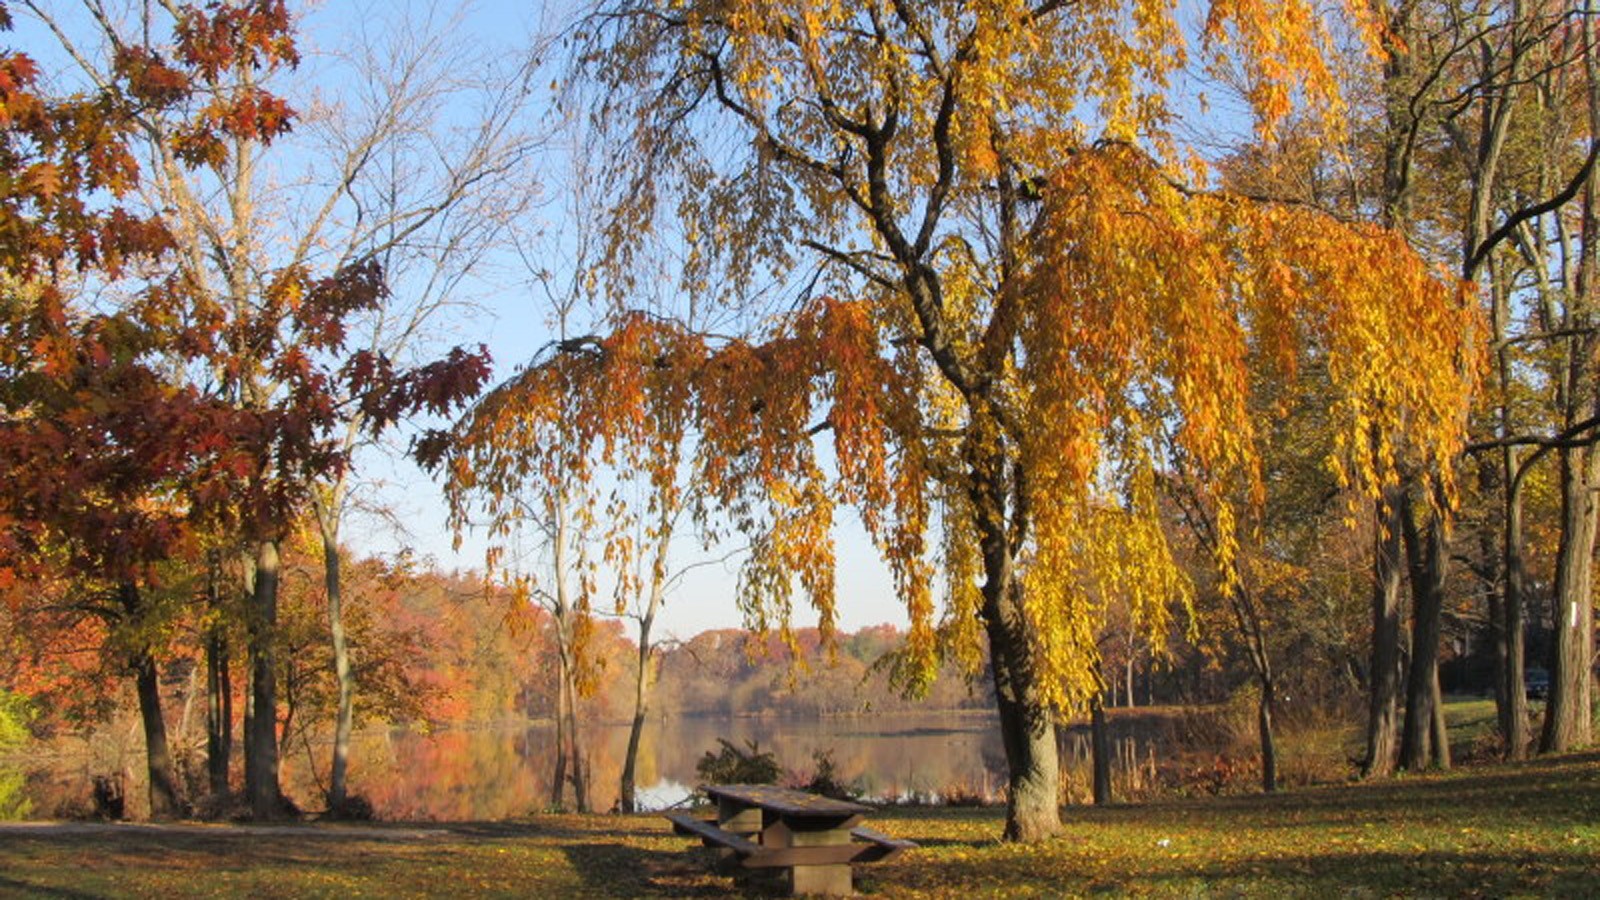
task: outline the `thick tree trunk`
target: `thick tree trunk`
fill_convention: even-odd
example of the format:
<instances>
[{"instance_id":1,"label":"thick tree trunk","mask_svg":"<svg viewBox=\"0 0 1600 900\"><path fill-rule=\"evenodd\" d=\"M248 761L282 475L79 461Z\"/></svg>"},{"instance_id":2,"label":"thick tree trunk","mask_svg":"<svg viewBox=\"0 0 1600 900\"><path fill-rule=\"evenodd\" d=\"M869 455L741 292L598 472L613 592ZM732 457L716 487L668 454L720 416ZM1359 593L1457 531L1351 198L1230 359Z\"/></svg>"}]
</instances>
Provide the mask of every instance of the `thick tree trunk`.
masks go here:
<instances>
[{"instance_id":1,"label":"thick tree trunk","mask_svg":"<svg viewBox=\"0 0 1600 900\"><path fill-rule=\"evenodd\" d=\"M1107 805L1113 802L1112 779L1111 775L1112 753L1109 731L1102 695L1097 695L1091 704L1091 732L1093 787L1093 802L1097 805Z\"/></svg>"},{"instance_id":2,"label":"thick tree trunk","mask_svg":"<svg viewBox=\"0 0 1600 900\"><path fill-rule=\"evenodd\" d=\"M1058 750L1052 712L1040 699L1032 669L1017 586L1007 577L1005 591L992 590L993 580L985 586L985 592L1002 594L986 601L986 622L1002 740L1008 764L1009 786L1005 839L1026 842L1039 841L1060 832Z\"/></svg>"},{"instance_id":3,"label":"thick tree trunk","mask_svg":"<svg viewBox=\"0 0 1600 900\"><path fill-rule=\"evenodd\" d=\"M343 616L342 579L342 560L338 540L339 523L336 497L328 503L318 503L316 510L323 548L325 586L337 692L337 705L329 784L326 800L328 808L337 815L344 806L347 796L348 762L353 724L353 698L355 686Z\"/></svg>"},{"instance_id":4,"label":"thick tree trunk","mask_svg":"<svg viewBox=\"0 0 1600 900\"><path fill-rule=\"evenodd\" d=\"M1369 703L1366 733L1366 754L1361 767L1363 778L1383 777L1393 773L1396 760L1399 725L1401 575L1401 524L1393 491L1375 504L1376 518L1372 609L1373 626L1369 680Z\"/></svg>"},{"instance_id":5,"label":"thick tree trunk","mask_svg":"<svg viewBox=\"0 0 1600 900\"><path fill-rule=\"evenodd\" d=\"M1401 739L1400 766L1412 772L1426 768L1431 759L1441 755L1439 750L1430 750L1430 739L1433 735L1435 690L1443 604L1444 548L1443 524L1430 506L1419 509L1417 502L1408 494L1402 504L1403 529L1412 586L1413 606L1411 637L1411 659L1407 682L1406 709ZM1426 521L1418 521L1421 514L1426 514Z\"/></svg>"},{"instance_id":6,"label":"thick tree trunk","mask_svg":"<svg viewBox=\"0 0 1600 900\"><path fill-rule=\"evenodd\" d=\"M133 662L146 747L151 819L165 819L181 815L184 810L168 742L160 695L159 674L156 662L148 653L139 653Z\"/></svg>"},{"instance_id":7,"label":"thick tree trunk","mask_svg":"<svg viewBox=\"0 0 1600 900\"><path fill-rule=\"evenodd\" d=\"M1561 752L1592 742L1592 692L1594 653L1592 576L1597 524L1596 490L1600 488L1600 446L1562 447L1558 452L1562 508L1562 532L1558 550L1553 617L1555 644L1551 660L1550 687L1540 745L1541 752ZM1579 229L1579 256L1570 283L1572 296L1566 326L1584 336L1571 338L1563 373L1564 426L1569 429L1600 411L1600 343L1591 331L1600 315L1600 185L1592 176L1583 188ZM1600 55L1594 51L1596 31L1591 15L1582 19L1589 139L1600 140Z\"/></svg>"},{"instance_id":8,"label":"thick tree trunk","mask_svg":"<svg viewBox=\"0 0 1600 900\"><path fill-rule=\"evenodd\" d=\"M1592 623L1592 578L1597 508L1594 490L1600 478L1596 470L1600 455L1595 448L1566 448L1560 451L1563 525L1558 552L1553 617L1555 644L1551 662L1550 687L1540 748L1543 753L1562 752L1588 744L1593 734L1591 721L1593 648Z\"/></svg>"},{"instance_id":9,"label":"thick tree trunk","mask_svg":"<svg viewBox=\"0 0 1600 900\"><path fill-rule=\"evenodd\" d=\"M184 810L169 746L160 693L159 672L155 657L142 646L131 655L129 662L134 675L146 747L150 816L154 819L168 819L182 814ZM137 626L143 613L141 596L137 585L127 583L120 588L119 599L130 624Z\"/></svg>"},{"instance_id":10,"label":"thick tree trunk","mask_svg":"<svg viewBox=\"0 0 1600 900\"><path fill-rule=\"evenodd\" d=\"M968 486L984 571L980 617L986 634L1000 730L1008 768L1007 811L1004 840L1030 842L1050 838L1061 831L1059 754L1053 713L1041 695L1031 654L1028 623L1021 596L1022 588L1016 577L1013 531L1008 522L1007 507L1012 496L1013 478L998 434L983 432L996 426L980 402L973 411L973 428L963 448L970 474Z\"/></svg>"},{"instance_id":11,"label":"thick tree trunk","mask_svg":"<svg viewBox=\"0 0 1600 900\"><path fill-rule=\"evenodd\" d=\"M251 707L245 734L246 792L252 816L259 820L278 818L284 811L280 786L276 714L277 700L274 646L280 566L277 541L266 540L257 545L251 594L252 606L248 617L251 696Z\"/></svg>"},{"instance_id":12,"label":"thick tree trunk","mask_svg":"<svg viewBox=\"0 0 1600 900\"><path fill-rule=\"evenodd\" d=\"M1013 546L1005 512L1010 491L1006 459L977 435L972 435L967 448L973 478L969 490L972 499L985 574L982 590L982 618L989 645L991 673L994 685L1002 740L1008 767L1009 787L1004 840L1031 842L1049 838L1060 832L1060 778L1056 732L1052 711L1042 699L1030 653L1029 628L1021 600L1022 585L1016 580Z\"/></svg>"}]
</instances>

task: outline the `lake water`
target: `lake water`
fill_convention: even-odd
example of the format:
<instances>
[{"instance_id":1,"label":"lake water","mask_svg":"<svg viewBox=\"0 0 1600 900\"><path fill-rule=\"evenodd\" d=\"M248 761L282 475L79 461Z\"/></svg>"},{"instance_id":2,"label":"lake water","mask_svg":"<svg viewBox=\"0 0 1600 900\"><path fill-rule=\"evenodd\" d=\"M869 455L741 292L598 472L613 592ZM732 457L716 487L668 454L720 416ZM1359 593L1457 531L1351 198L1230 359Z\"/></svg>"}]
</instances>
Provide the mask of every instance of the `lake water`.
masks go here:
<instances>
[{"instance_id":1,"label":"lake water","mask_svg":"<svg viewBox=\"0 0 1600 900\"><path fill-rule=\"evenodd\" d=\"M644 732L637 769L641 805L659 809L684 800L697 780L695 764L724 737L743 750L749 740L772 752L790 776L804 781L815 769L813 753L831 752L837 779L876 799L937 796L954 789L968 795L995 796L1004 781L1004 755L992 715L946 713L827 719L747 718L683 718L650 722ZM546 725L421 732L401 730L359 734L352 748L351 789L367 796L381 818L426 820L499 819L536 813L550 807L554 730ZM591 807L602 812L615 804L628 731L625 724L589 724L584 733L591 772ZM284 758L285 789L311 807L319 789L303 751L291 748ZM326 748L313 746L321 770Z\"/></svg>"},{"instance_id":2,"label":"lake water","mask_svg":"<svg viewBox=\"0 0 1600 900\"><path fill-rule=\"evenodd\" d=\"M644 809L660 809L682 802L697 783L696 763L724 738L745 750L751 741L776 756L789 782L804 783L816 770L815 753L830 753L837 779L870 800L940 800L953 796L999 800L1005 781L1005 764L995 716L984 712L936 712L835 718L679 718L651 721L644 732L637 769L640 802ZM354 738L350 766L350 789L368 798L379 818L394 820L499 820L550 810L555 730L547 723L510 726L449 729L428 733L405 729L364 731ZM95 776L122 773L131 816L146 813L143 751L135 719L118 726L60 742L49 750L0 760L0 814L46 819L90 814L90 784ZM1140 721L1167 722L1149 715L1113 721L1113 778L1126 780L1119 791L1136 793L1155 783L1157 748L1171 749L1176 734L1145 726L1130 732ZM583 732L590 765L590 809L603 812L615 806L628 732L626 724L587 723ZM328 742L296 740L281 749L283 788L302 809L321 809L330 754ZM1061 745L1066 794L1074 802L1086 802L1089 795L1088 731L1080 725L1061 731ZM203 757L190 756L195 776L203 776Z\"/></svg>"}]
</instances>

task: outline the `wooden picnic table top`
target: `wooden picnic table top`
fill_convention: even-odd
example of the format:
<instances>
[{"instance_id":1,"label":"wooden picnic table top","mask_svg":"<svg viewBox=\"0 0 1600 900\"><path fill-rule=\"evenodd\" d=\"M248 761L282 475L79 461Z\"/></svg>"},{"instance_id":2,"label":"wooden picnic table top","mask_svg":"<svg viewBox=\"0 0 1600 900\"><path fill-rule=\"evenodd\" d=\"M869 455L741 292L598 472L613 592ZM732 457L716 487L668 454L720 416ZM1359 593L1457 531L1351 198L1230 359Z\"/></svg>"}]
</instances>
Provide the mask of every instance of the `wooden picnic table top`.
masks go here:
<instances>
[{"instance_id":1,"label":"wooden picnic table top","mask_svg":"<svg viewBox=\"0 0 1600 900\"><path fill-rule=\"evenodd\" d=\"M701 788L710 797L729 800L770 811L780 815L805 818L846 818L873 812L872 808L861 804L829 798L807 792L767 785L732 784L728 785L706 785Z\"/></svg>"}]
</instances>

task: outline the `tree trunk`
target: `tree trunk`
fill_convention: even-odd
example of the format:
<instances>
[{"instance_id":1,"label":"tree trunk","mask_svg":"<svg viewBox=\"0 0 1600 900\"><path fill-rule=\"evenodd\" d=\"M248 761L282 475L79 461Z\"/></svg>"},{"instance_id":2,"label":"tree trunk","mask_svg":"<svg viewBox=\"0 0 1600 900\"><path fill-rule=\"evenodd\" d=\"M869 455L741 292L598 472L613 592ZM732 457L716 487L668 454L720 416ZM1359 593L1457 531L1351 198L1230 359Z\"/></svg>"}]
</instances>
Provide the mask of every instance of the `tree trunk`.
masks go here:
<instances>
[{"instance_id":1,"label":"tree trunk","mask_svg":"<svg viewBox=\"0 0 1600 900\"><path fill-rule=\"evenodd\" d=\"M162 711L157 663L147 652L138 653L133 662L146 747L151 819L165 819L181 815L184 809L177 783Z\"/></svg>"},{"instance_id":2,"label":"tree trunk","mask_svg":"<svg viewBox=\"0 0 1600 900\"><path fill-rule=\"evenodd\" d=\"M1443 574L1444 546L1443 525L1436 511L1429 507L1419 511L1417 502L1407 493L1402 503L1403 530L1412 585L1413 609L1411 636L1411 660L1408 674L1406 708L1401 740L1400 767L1414 771L1425 769L1431 758L1442 755L1438 750L1430 751L1430 739L1433 735L1434 702L1443 602ZM1419 512L1428 515L1425 522L1418 521Z\"/></svg>"},{"instance_id":3,"label":"tree trunk","mask_svg":"<svg viewBox=\"0 0 1600 900\"><path fill-rule=\"evenodd\" d=\"M1277 761L1274 726L1275 692L1275 683L1269 671L1259 678L1261 692L1258 704L1258 729L1262 760L1262 790L1267 793L1275 793L1277 786Z\"/></svg>"},{"instance_id":4,"label":"tree trunk","mask_svg":"<svg viewBox=\"0 0 1600 900\"><path fill-rule=\"evenodd\" d=\"M648 712L653 654L650 642L650 633L653 622L655 605L653 600L651 608L640 621L639 644L637 655L638 671L635 682L635 705L621 777L619 806L623 813L633 813L638 811L636 795L636 764L643 731Z\"/></svg>"},{"instance_id":5,"label":"tree trunk","mask_svg":"<svg viewBox=\"0 0 1600 900\"><path fill-rule=\"evenodd\" d=\"M1543 753L1562 752L1590 743L1592 732L1591 718L1592 614L1592 574L1596 532L1596 507L1594 488L1600 480L1600 451L1588 447L1562 449L1559 454L1562 495L1563 527L1559 544L1553 614L1555 644L1551 662L1550 685L1540 749Z\"/></svg>"},{"instance_id":6,"label":"tree trunk","mask_svg":"<svg viewBox=\"0 0 1600 900\"><path fill-rule=\"evenodd\" d=\"M329 624L337 689L337 706L329 785L326 801L329 810L337 814L344 808L347 795L347 770L353 724L353 698L355 686L343 616L342 589L342 561L338 538L339 525L337 485L327 503L318 501L316 508L323 548L325 589L327 596Z\"/></svg>"},{"instance_id":7,"label":"tree trunk","mask_svg":"<svg viewBox=\"0 0 1600 900\"><path fill-rule=\"evenodd\" d=\"M219 798L226 797L230 790L233 710L229 647L223 611L220 562L213 553L208 562L207 606L212 618L206 633L205 651L207 675L207 767L209 788L212 795Z\"/></svg>"},{"instance_id":8,"label":"tree trunk","mask_svg":"<svg viewBox=\"0 0 1600 900\"><path fill-rule=\"evenodd\" d=\"M655 529L655 542L651 557L651 572L648 601L639 621L638 664L635 687L635 709L621 779L621 810L626 813L636 812L636 769L638 753L648 709L653 677L653 648L651 637L654 621L664 601L668 570L667 564L678 506L663 499Z\"/></svg>"},{"instance_id":9,"label":"tree trunk","mask_svg":"<svg viewBox=\"0 0 1600 900\"><path fill-rule=\"evenodd\" d=\"M1009 785L1004 840L1034 842L1054 836L1061 831L1058 748L1052 711L1041 697L1030 652L1029 628L1014 567L1015 558L1006 513L1010 488L1005 457L978 434L972 434L965 448L972 475L969 487L984 567L981 616L989 645L991 669L1003 746L1007 761Z\"/></svg>"},{"instance_id":10,"label":"tree trunk","mask_svg":"<svg viewBox=\"0 0 1600 900\"><path fill-rule=\"evenodd\" d=\"M146 747L150 816L154 819L167 819L181 815L184 811L170 751L161 702L158 666L152 653L142 644L132 653L129 663L134 674ZM119 591L119 598L129 624L137 628L143 615L142 600L138 587L131 583L124 583Z\"/></svg>"},{"instance_id":11,"label":"tree trunk","mask_svg":"<svg viewBox=\"0 0 1600 900\"><path fill-rule=\"evenodd\" d=\"M1135 695L1134 680L1135 676L1134 649L1130 644L1128 649L1129 655L1125 665L1126 703L1126 707L1133 708L1137 706Z\"/></svg>"},{"instance_id":12,"label":"tree trunk","mask_svg":"<svg viewBox=\"0 0 1600 900\"><path fill-rule=\"evenodd\" d=\"M1373 621L1366 748L1361 773L1363 778L1385 777L1393 772L1397 753L1400 673L1401 529L1396 498L1391 490L1375 504L1376 518L1372 609Z\"/></svg>"},{"instance_id":13,"label":"tree trunk","mask_svg":"<svg viewBox=\"0 0 1600 900\"><path fill-rule=\"evenodd\" d=\"M1451 769L1451 756L1449 743L1447 722L1437 668L1435 667L1431 690L1432 700L1431 741L1431 762L1434 767L1443 770Z\"/></svg>"},{"instance_id":14,"label":"tree trunk","mask_svg":"<svg viewBox=\"0 0 1600 900\"><path fill-rule=\"evenodd\" d=\"M569 721L565 730L569 757L568 772L573 787L575 806L577 813L590 813L587 775L583 753L577 706L578 696L575 673L570 665L566 670L567 674L564 688L568 695L567 710Z\"/></svg>"},{"instance_id":15,"label":"tree trunk","mask_svg":"<svg viewBox=\"0 0 1600 900\"><path fill-rule=\"evenodd\" d=\"M1592 569L1596 537L1596 489L1600 489L1600 448L1592 446L1562 447L1558 452L1562 508L1562 531L1558 550L1553 617L1555 644L1551 660L1550 687L1540 745L1541 752L1562 752L1592 741L1592 690L1594 657ZM1600 187L1592 176L1583 188L1579 229L1579 256L1570 282L1572 295L1566 325L1584 336L1571 338L1563 373L1564 427L1569 428L1600 411L1600 377L1596 361L1600 348L1592 330L1600 313ZM1600 57L1594 50L1596 35L1591 2L1589 14L1582 17L1589 140L1600 141Z\"/></svg>"},{"instance_id":16,"label":"tree trunk","mask_svg":"<svg viewBox=\"0 0 1600 900\"><path fill-rule=\"evenodd\" d=\"M1107 805L1113 802L1111 769L1112 753L1108 727L1102 695L1097 695L1091 705L1091 728L1093 791L1093 802L1097 805Z\"/></svg>"},{"instance_id":17,"label":"tree trunk","mask_svg":"<svg viewBox=\"0 0 1600 900\"><path fill-rule=\"evenodd\" d=\"M1004 594L986 600L986 622L1002 740L1008 765L1009 789L1004 839L1025 842L1041 841L1060 832L1058 751L1052 713L1040 699L1031 667L1018 586L1007 576L1003 591L995 591L993 578L985 586L985 593Z\"/></svg>"},{"instance_id":18,"label":"tree trunk","mask_svg":"<svg viewBox=\"0 0 1600 900\"><path fill-rule=\"evenodd\" d=\"M550 804L553 809L560 810L564 808L564 800L567 781L567 744L565 732L568 720L567 707L568 698L566 688L565 660L563 655L558 674L558 706L556 720L554 769L552 774Z\"/></svg>"},{"instance_id":19,"label":"tree trunk","mask_svg":"<svg viewBox=\"0 0 1600 900\"><path fill-rule=\"evenodd\" d=\"M1524 674L1526 653L1525 624L1526 570L1524 558L1522 479L1514 451L1508 448L1503 459L1508 481L1505 497L1505 517L1502 552L1504 573L1504 592L1499 612L1501 617L1499 631L1500 645L1497 649L1498 681L1497 692L1504 695L1500 719L1508 759L1519 760L1526 758L1530 743L1529 720Z\"/></svg>"},{"instance_id":20,"label":"tree trunk","mask_svg":"<svg viewBox=\"0 0 1600 900\"><path fill-rule=\"evenodd\" d=\"M246 769L246 791L253 818L260 820L276 818L284 811L279 780L276 710L277 702L274 646L280 564L277 541L265 540L257 545L253 576L252 605L249 616L249 651L251 675L251 707L245 737Z\"/></svg>"}]
</instances>

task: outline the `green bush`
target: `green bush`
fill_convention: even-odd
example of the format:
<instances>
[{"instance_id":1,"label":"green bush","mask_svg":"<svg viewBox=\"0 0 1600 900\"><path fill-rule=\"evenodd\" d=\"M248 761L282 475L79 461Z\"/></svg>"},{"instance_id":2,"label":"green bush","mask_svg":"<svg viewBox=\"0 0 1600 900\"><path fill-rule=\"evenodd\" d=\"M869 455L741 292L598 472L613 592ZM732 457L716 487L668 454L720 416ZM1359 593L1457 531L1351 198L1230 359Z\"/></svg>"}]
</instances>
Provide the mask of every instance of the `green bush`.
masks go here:
<instances>
[{"instance_id":1,"label":"green bush","mask_svg":"<svg viewBox=\"0 0 1600 900\"><path fill-rule=\"evenodd\" d=\"M717 752L707 751L696 765L696 773L703 784L775 784L779 780L782 770L772 751L762 751L757 741L745 741L747 750L742 750L726 739L718 738L720 748Z\"/></svg>"},{"instance_id":2,"label":"green bush","mask_svg":"<svg viewBox=\"0 0 1600 900\"><path fill-rule=\"evenodd\" d=\"M0 690L0 758L24 746L31 737L27 727L30 717L30 709L25 698ZM26 778L22 771L0 759L0 820L13 820L25 818L31 810L31 803L25 794Z\"/></svg>"},{"instance_id":3,"label":"green bush","mask_svg":"<svg viewBox=\"0 0 1600 900\"><path fill-rule=\"evenodd\" d=\"M31 737L27 727L31 714L28 702L24 697L0 690L0 754L7 753L21 747Z\"/></svg>"}]
</instances>

